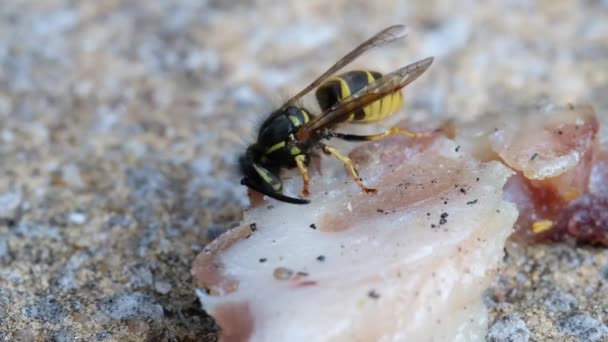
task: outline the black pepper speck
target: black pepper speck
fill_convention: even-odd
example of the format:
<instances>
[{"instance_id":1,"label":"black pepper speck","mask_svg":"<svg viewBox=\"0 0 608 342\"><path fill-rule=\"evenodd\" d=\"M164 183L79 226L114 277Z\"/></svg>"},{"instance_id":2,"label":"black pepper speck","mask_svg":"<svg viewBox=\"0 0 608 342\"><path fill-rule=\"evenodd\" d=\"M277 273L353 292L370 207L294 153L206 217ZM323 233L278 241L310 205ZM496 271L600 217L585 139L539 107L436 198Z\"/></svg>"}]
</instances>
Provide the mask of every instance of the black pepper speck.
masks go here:
<instances>
[{"instance_id":1,"label":"black pepper speck","mask_svg":"<svg viewBox=\"0 0 608 342\"><path fill-rule=\"evenodd\" d=\"M380 295L377 291L372 289L368 293L368 297L372 299L377 299L381 296Z\"/></svg>"},{"instance_id":2,"label":"black pepper speck","mask_svg":"<svg viewBox=\"0 0 608 342\"><path fill-rule=\"evenodd\" d=\"M439 224L442 225L447 223L447 221L448 213L443 213L440 215L440 219Z\"/></svg>"}]
</instances>

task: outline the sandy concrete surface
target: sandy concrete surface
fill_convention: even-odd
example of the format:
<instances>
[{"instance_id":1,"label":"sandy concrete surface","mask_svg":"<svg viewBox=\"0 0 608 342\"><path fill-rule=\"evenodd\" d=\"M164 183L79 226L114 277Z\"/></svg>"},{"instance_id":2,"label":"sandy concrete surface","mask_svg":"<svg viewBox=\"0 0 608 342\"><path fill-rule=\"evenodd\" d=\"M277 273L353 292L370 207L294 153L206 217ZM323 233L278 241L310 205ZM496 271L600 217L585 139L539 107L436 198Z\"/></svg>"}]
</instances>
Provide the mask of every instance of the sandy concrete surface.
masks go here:
<instances>
[{"instance_id":1,"label":"sandy concrete surface","mask_svg":"<svg viewBox=\"0 0 608 342\"><path fill-rule=\"evenodd\" d=\"M543 102L590 102L604 121L608 121L608 1L473 1L303 1L299 2L190 0L172 1L4 1L0 13L0 283L0 340L12 341L214 341L216 327L197 302L190 274L190 263L208 241L239 221L247 201L235 167L238 154L253 136L254 123L361 40L392 23L406 23L411 31L406 41L365 55L353 65L387 72L431 54L437 58L429 71L406 90L406 109L412 118L445 117L467 118ZM590 247L534 246L509 248L505 269L485 297L492 314L488 341L608 341L607 318L608 251ZM314 101L307 99L304 103L314 109Z\"/></svg>"}]
</instances>

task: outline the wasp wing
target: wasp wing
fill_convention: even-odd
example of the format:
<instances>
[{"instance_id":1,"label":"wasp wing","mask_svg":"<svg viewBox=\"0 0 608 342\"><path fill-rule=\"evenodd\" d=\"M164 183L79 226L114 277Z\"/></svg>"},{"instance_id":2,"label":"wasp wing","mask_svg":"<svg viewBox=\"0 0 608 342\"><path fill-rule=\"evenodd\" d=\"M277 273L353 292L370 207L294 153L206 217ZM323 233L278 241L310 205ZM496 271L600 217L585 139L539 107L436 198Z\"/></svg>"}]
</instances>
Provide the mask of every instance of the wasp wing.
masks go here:
<instances>
[{"instance_id":1,"label":"wasp wing","mask_svg":"<svg viewBox=\"0 0 608 342\"><path fill-rule=\"evenodd\" d=\"M415 80L426 71L433 61L433 57L429 57L413 63L387 74L329 108L299 129L297 136L298 140L302 141L319 134L324 129L347 120L352 113L386 96L399 90Z\"/></svg>"},{"instance_id":2,"label":"wasp wing","mask_svg":"<svg viewBox=\"0 0 608 342\"><path fill-rule=\"evenodd\" d=\"M318 86L326 79L347 65L367 51L387 44L399 39L404 38L406 34L405 25L393 25L381 31L359 45L339 60L310 84L286 102L282 107L285 108L292 105L302 98L305 95Z\"/></svg>"}]
</instances>

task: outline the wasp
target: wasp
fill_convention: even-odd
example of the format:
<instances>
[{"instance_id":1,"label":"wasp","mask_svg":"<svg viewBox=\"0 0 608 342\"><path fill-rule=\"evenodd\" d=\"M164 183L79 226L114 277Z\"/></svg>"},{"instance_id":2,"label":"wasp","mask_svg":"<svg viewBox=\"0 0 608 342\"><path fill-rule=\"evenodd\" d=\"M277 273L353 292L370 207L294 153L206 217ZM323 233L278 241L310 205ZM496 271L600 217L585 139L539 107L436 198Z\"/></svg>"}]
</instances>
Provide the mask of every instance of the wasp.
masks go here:
<instances>
[{"instance_id":1,"label":"wasp","mask_svg":"<svg viewBox=\"0 0 608 342\"><path fill-rule=\"evenodd\" d=\"M285 168L297 168L303 180L302 197L309 197L309 179L308 166L312 158L320 151L341 161L350 175L365 193L373 193L377 190L365 186L352 160L333 147L324 142L334 138L350 141L370 141L397 134L415 138L425 136L430 133L415 133L396 126L382 133L370 135L356 135L337 132L334 128L341 123L367 123L382 120L392 115L401 108L403 101L402 88L415 80L429 68L433 61L433 57L425 58L384 75L378 72L369 70L350 71L339 75L334 75L340 70L367 51L387 44L405 37L405 25L393 25L379 32L353 49L306 87L269 115L260 126L256 142L248 147L239 160L241 171L244 176L240 184L277 200L295 204L307 204L310 200L288 196L283 193L280 171ZM296 104L304 96L317 87L315 94L321 110L317 115Z\"/></svg>"}]
</instances>

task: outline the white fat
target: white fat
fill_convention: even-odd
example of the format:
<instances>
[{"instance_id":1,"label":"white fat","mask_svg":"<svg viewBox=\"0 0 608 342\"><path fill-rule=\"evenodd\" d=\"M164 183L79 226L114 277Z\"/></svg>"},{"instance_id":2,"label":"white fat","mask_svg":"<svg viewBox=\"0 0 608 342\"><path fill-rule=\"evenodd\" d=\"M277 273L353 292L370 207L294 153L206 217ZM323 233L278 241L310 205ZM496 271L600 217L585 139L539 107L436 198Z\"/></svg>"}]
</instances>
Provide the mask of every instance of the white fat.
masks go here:
<instances>
[{"instance_id":1,"label":"white fat","mask_svg":"<svg viewBox=\"0 0 608 342\"><path fill-rule=\"evenodd\" d=\"M221 266L223 276L238 281L237 289L220 296L198 291L204 309L218 320L220 327L236 319L217 314L223 305L246 304L252 324L241 326L248 332L237 332L234 323L221 337L227 341L484 341L488 316L481 297L503 254L503 246L517 216L515 207L501 198L503 184L512 172L498 162L480 163L455 151L455 143L440 138L426 150L389 167L388 162L375 159L359 169L366 184L378 188L377 195L363 194L345 174L330 178L314 177L311 185L312 201L309 205L293 205L267 199L263 205L246 212L244 224L255 223L257 228L249 237L219 251L214 262ZM315 284L297 286L297 280L276 280L272 273L279 267L308 274L300 279ZM285 186L297 189L301 184L295 176ZM440 223L442 213L447 213L446 222ZM409 184L400 192L398 185Z\"/></svg>"}]
</instances>

